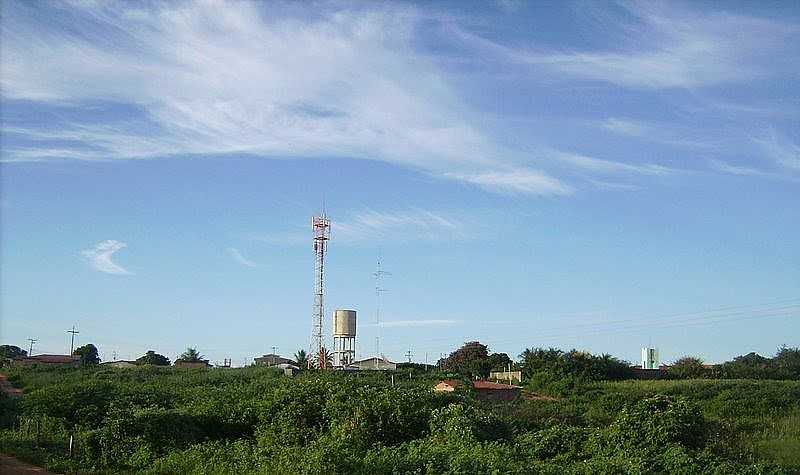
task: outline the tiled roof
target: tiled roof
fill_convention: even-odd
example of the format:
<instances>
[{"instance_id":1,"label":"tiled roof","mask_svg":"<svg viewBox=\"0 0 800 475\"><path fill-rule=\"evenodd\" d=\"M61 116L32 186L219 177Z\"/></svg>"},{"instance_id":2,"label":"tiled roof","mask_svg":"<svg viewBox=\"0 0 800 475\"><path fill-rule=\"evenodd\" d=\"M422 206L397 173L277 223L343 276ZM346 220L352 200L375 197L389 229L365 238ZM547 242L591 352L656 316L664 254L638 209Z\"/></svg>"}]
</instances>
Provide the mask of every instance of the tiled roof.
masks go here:
<instances>
[{"instance_id":1,"label":"tiled roof","mask_svg":"<svg viewBox=\"0 0 800 475\"><path fill-rule=\"evenodd\" d=\"M81 359L79 356L59 355L47 355L43 354L22 358L25 360L31 360L40 362L45 363L71 363Z\"/></svg>"}]
</instances>

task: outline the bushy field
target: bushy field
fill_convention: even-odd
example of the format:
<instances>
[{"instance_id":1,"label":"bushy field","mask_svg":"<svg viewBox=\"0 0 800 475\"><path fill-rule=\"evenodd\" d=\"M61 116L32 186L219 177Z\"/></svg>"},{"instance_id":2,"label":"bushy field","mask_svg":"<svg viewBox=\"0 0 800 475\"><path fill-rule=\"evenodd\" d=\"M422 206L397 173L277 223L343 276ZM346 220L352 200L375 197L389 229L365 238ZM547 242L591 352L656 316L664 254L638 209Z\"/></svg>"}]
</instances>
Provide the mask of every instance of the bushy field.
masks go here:
<instances>
[{"instance_id":1,"label":"bushy field","mask_svg":"<svg viewBox=\"0 0 800 475\"><path fill-rule=\"evenodd\" d=\"M183 370L170 368L94 369L11 369L10 380L26 391L21 401L0 398L0 450L61 471L73 473L144 472L158 474L193 473L626 473L796 473L800 468L798 459L800 383L771 381L631 381L582 384L554 399L525 399L512 403L479 403L469 391L445 395L430 391L441 374L396 372L393 386L390 373L351 374L307 371L291 379L266 368ZM73 458L68 458L67 441L71 433L76 438Z\"/></svg>"}]
</instances>

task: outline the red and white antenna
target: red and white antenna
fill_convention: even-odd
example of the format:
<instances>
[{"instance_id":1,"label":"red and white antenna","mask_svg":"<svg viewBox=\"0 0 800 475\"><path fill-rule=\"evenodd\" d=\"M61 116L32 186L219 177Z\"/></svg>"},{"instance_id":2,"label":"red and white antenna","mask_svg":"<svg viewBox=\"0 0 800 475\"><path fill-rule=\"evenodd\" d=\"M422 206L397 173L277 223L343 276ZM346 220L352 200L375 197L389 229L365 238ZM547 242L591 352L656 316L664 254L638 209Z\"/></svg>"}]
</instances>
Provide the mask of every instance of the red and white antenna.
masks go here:
<instances>
[{"instance_id":1,"label":"red and white antenna","mask_svg":"<svg viewBox=\"0 0 800 475\"><path fill-rule=\"evenodd\" d=\"M315 254L315 292L312 327L311 354L316 354L318 358L318 367L323 370L326 366L326 360L324 340L324 264L327 242L330 238L330 221L323 210L322 216L315 216L312 218L313 240L313 246Z\"/></svg>"}]
</instances>

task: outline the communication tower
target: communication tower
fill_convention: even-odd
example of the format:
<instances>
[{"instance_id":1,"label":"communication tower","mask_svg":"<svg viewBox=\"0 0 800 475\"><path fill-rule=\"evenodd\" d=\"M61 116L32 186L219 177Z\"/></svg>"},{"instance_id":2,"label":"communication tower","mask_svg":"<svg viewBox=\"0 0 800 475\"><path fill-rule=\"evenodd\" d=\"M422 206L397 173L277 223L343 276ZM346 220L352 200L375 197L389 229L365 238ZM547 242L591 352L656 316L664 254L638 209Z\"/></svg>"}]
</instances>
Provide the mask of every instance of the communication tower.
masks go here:
<instances>
[{"instance_id":1,"label":"communication tower","mask_svg":"<svg viewBox=\"0 0 800 475\"><path fill-rule=\"evenodd\" d=\"M381 294L389 290L381 287L381 281L383 277L392 275L391 273L383 270L381 266L380 254L377 260L376 270L373 274L375 281L376 305L376 319L375 323L376 327L376 352L375 356L379 358L381 357L380 344L381 333L380 329L381 317L381 309L380 300Z\"/></svg>"},{"instance_id":2,"label":"communication tower","mask_svg":"<svg viewBox=\"0 0 800 475\"><path fill-rule=\"evenodd\" d=\"M315 291L312 326L311 355L317 355L319 367L322 369L326 367L326 357L324 343L324 329L323 325L324 313L324 264L327 242L330 238L330 221L324 213L320 216L315 216L312 218L313 240L313 246L315 254Z\"/></svg>"}]
</instances>

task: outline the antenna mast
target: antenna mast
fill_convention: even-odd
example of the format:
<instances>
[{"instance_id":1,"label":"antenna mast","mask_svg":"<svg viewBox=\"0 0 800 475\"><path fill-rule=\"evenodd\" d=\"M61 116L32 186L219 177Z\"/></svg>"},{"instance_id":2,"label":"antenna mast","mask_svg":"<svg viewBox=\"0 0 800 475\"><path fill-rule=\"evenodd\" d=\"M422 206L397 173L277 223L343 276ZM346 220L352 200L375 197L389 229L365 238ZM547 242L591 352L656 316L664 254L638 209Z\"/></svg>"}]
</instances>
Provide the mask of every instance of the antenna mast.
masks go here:
<instances>
[{"instance_id":1,"label":"antenna mast","mask_svg":"<svg viewBox=\"0 0 800 475\"><path fill-rule=\"evenodd\" d=\"M322 216L315 216L312 218L313 240L313 244L315 255L315 293L312 326L312 336L311 349L310 353L318 355L318 362L320 369L324 369L326 365L324 350L324 329L323 325L324 313L324 261L327 242L330 238L330 221L323 210Z\"/></svg>"},{"instance_id":2,"label":"antenna mast","mask_svg":"<svg viewBox=\"0 0 800 475\"><path fill-rule=\"evenodd\" d=\"M392 273L382 270L381 264L380 253L379 253L376 266L376 270L373 274L375 281L376 305L376 357L381 358L380 343L380 338L381 334L380 329L380 325L381 321L380 316L380 298L381 294L388 291L388 289L382 288L380 282L383 277L391 275Z\"/></svg>"}]
</instances>

